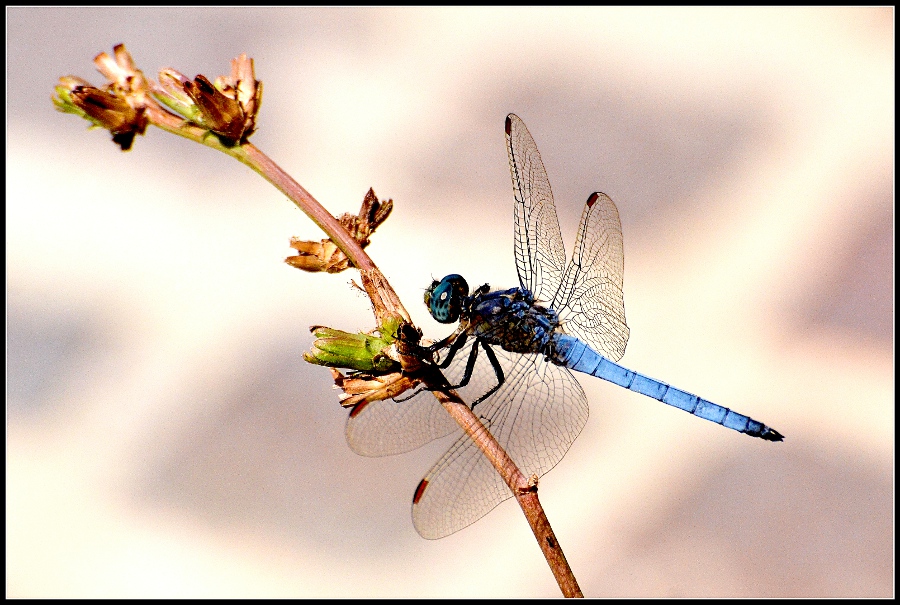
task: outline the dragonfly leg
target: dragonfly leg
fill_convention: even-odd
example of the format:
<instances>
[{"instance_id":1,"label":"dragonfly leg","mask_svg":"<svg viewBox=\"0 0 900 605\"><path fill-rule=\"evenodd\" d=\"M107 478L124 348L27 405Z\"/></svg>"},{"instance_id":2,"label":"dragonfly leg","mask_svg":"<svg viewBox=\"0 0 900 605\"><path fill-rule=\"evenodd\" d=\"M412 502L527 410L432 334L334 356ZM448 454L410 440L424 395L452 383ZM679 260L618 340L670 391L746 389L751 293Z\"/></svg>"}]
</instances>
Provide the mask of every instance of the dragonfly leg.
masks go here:
<instances>
[{"instance_id":1,"label":"dragonfly leg","mask_svg":"<svg viewBox=\"0 0 900 605\"><path fill-rule=\"evenodd\" d=\"M458 384L449 387L453 389L461 388L467 386L471 378L473 371L475 362L477 358L477 353L480 341L476 340L470 352L462 378ZM443 367L447 366L438 366Z\"/></svg>"},{"instance_id":2,"label":"dragonfly leg","mask_svg":"<svg viewBox=\"0 0 900 605\"><path fill-rule=\"evenodd\" d=\"M446 357L437 367L441 369L446 369L452 361L458 351L466 342L468 335L464 332L457 336L457 332L455 332L444 339L428 347L423 347L422 350L427 352L430 357L436 352L442 348L455 337L450 346ZM433 388L429 388L423 386L415 390L411 395L401 398L392 398L396 402L404 402L414 397L424 390L436 390ZM445 384L435 388L458 388L458 386L454 386L447 384L445 379Z\"/></svg>"},{"instance_id":3,"label":"dragonfly leg","mask_svg":"<svg viewBox=\"0 0 900 605\"><path fill-rule=\"evenodd\" d=\"M479 346L484 350L493 369L498 381L496 385L482 395L471 404L472 410L477 405L489 397L499 389L505 381L505 376L497 358L491 347L480 340L477 339L470 352L463 375L458 385L450 385L449 388L455 389L467 386L472 376Z\"/></svg>"},{"instance_id":4,"label":"dragonfly leg","mask_svg":"<svg viewBox=\"0 0 900 605\"><path fill-rule=\"evenodd\" d=\"M462 332L453 341L448 350L445 358L437 365L441 369L446 369L452 361L459 350L466 342L468 338L468 333ZM454 333L442 341L433 345L428 350L435 352L444 346L446 346L446 342L456 334ZM473 347L473 351L477 348L477 344Z\"/></svg>"},{"instance_id":5,"label":"dragonfly leg","mask_svg":"<svg viewBox=\"0 0 900 605\"><path fill-rule=\"evenodd\" d=\"M452 385L444 378L444 384L437 387L431 388L427 388L427 390L435 390L441 388L455 389L465 387L471 378L476 359L479 342L476 341L470 352L461 381L457 385ZM456 354L466 341L468 336L464 332L453 342L448 351L447 356L437 367L441 369L446 369L455 357Z\"/></svg>"},{"instance_id":6,"label":"dragonfly leg","mask_svg":"<svg viewBox=\"0 0 900 605\"><path fill-rule=\"evenodd\" d=\"M479 346L484 350L497 379L497 384L479 397L471 405L472 410L477 405L495 393L505 383L505 376L502 368L492 348L477 338L469 354L464 371L459 383L455 385L446 384L443 388L457 389L467 386L472 376L478 352ZM461 332L451 344L444 359L437 365L441 369L446 369L467 341L469 335L465 332ZM452 336L436 344L446 343Z\"/></svg>"},{"instance_id":7,"label":"dragonfly leg","mask_svg":"<svg viewBox=\"0 0 900 605\"><path fill-rule=\"evenodd\" d=\"M494 387L479 397L476 401L472 403L472 409L474 410L475 406L489 397L499 389L505 383L505 376L502 368L500 365L495 353L489 345L482 344L482 347L491 364L498 382Z\"/></svg>"}]
</instances>

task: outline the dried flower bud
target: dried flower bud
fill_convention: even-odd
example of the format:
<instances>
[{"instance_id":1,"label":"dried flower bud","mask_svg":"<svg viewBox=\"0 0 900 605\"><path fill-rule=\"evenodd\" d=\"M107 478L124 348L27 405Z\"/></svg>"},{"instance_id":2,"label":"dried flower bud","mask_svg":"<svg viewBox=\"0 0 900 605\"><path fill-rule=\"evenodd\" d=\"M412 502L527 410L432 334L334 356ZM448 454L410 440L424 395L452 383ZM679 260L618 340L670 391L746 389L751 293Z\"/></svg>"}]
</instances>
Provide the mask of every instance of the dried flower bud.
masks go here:
<instances>
[{"instance_id":1,"label":"dried flower bud","mask_svg":"<svg viewBox=\"0 0 900 605\"><path fill-rule=\"evenodd\" d=\"M135 135L145 133L148 123L146 110L149 105L156 105L150 96L150 85L140 70L136 69L133 59L123 45L114 46L114 59L105 53L98 54L94 60L98 70L110 80L104 87L99 88L80 78L73 76L62 77L55 89L58 96L52 99L58 110L78 115L92 122L93 126L110 130L114 141L125 151L131 148Z\"/></svg>"},{"instance_id":2,"label":"dried flower bud","mask_svg":"<svg viewBox=\"0 0 900 605\"><path fill-rule=\"evenodd\" d=\"M204 75L199 75L192 81L174 69L162 69L159 75L159 87L152 92L159 101L189 121L216 134L224 144L229 147L243 143L255 130L255 119L261 103L262 84L254 78L253 61L243 54L232 60L232 76L220 76L212 83Z\"/></svg>"},{"instance_id":3,"label":"dried flower bud","mask_svg":"<svg viewBox=\"0 0 900 605\"><path fill-rule=\"evenodd\" d=\"M291 266L309 272L318 272L337 273L350 268L351 263L344 253L334 244L332 240L327 238L317 242L301 240L292 236L289 244L291 248L297 250L297 254L285 258L285 262Z\"/></svg>"},{"instance_id":4,"label":"dried flower bud","mask_svg":"<svg viewBox=\"0 0 900 605\"><path fill-rule=\"evenodd\" d=\"M329 237L318 242L306 241L291 237L290 244L298 253L285 259L287 264L306 271L336 273L349 269L351 262ZM346 213L337 218L348 233L364 248L370 243L369 238L378 226L388 218L394 204L390 199L384 202L379 201L371 187L367 193L357 216Z\"/></svg>"},{"instance_id":5,"label":"dried flower bud","mask_svg":"<svg viewBox=\"0 0 900 605\"><path fill-rule=\"evenodd\" d=\"M107 90L94 87L79 78L68 76L61 79L55 90L58 96L52 100L58 110L78 115L90 121L93 127L103 128L111 132L113 141L120 145L123 152L130 149L136 134L144 134L148 124L144 106L134 107L128 102L128 98Z\"/></svg>"},{"instance_id":6,"label":"dried flower bud","mask_svg":"<svg viewBox=\"0 0 900 605\"><path fill-rule=\"evenodd\" d=\"M419 384L419 380L400 372L376 376L365 374L356 374L344 375L332 368L332 374L336 387L340 388L343 392L340 398L340 404L344 407L354 407L351 416L357 414L369 403L396 397Z\"/></svg>"}]
</instances>

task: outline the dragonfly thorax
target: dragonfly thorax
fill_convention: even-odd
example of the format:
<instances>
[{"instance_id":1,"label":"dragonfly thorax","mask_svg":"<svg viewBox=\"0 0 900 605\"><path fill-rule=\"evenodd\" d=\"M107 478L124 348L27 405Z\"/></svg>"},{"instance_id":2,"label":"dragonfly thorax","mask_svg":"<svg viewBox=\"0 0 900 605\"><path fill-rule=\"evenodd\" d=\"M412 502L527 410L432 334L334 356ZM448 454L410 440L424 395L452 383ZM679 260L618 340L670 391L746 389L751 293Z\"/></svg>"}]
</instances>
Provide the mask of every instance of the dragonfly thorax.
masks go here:
<instances>
[{"instance_id":1,"label":"dragonfly thorax","mask_svg":"<svg viewBox=\"0 0 900 605\"><path fill-rule=\"evenodd\" d=\"M442 323L454 323L459 319L462 308L469 294L469 288L465 279L456 273L444 277L440 282L434 281L426 291L424 297L424 301L434 319Z\"/></svg>"}]
</instances>

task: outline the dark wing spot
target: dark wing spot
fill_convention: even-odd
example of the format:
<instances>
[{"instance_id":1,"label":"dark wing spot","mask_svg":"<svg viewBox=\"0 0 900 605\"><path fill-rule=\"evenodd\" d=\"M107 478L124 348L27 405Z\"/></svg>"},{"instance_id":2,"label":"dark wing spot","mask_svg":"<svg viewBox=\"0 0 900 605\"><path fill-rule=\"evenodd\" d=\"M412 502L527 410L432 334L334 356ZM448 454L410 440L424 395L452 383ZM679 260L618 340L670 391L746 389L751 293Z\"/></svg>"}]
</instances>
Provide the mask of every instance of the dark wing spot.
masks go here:
<instances>
[{"instance_id":1,"label":"dark wing spot","mask_svg":"<svg viewBox=\"0 0 900 605\"><path fill-rule=\"evenodd\" d=\"M363 402L354 406L351 410L349 416L350 418L354 418L362 412L364 408L368 406L369 402Z\"/></svg>"},{"instance_id":2,"label":"dark wing spot","mask_svg":"<svg viewBox=\"0 0 900 605\"><path fill-rule=\"evenodd\" d=\"M413 500L413 505L418 504L428 484L428 479L423 479L416 488Z\"/></svg>"}]
</instances>

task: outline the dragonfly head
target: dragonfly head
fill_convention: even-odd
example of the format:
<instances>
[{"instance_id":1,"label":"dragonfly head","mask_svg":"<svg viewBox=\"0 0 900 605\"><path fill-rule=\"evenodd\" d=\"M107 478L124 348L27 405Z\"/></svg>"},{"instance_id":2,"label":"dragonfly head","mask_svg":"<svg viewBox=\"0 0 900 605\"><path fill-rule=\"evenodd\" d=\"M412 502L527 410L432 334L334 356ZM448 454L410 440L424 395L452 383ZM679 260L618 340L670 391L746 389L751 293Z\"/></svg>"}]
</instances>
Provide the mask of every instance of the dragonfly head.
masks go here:
<instances>
[{"instance_id":1,"label":"dragonfly head","mask_svg":"<svg viewBox=\"0 0 900 605\"><path fill-rule=\"evenodd\" d=\"M462 276L456 274L452 274L444 277L440 282L434 281L426 291L424 297L424 301L434 319L442 323L454 323L459 319L464 299L468 296L469 290L468 284Z\"/></svg>"}]
</instances>

